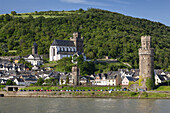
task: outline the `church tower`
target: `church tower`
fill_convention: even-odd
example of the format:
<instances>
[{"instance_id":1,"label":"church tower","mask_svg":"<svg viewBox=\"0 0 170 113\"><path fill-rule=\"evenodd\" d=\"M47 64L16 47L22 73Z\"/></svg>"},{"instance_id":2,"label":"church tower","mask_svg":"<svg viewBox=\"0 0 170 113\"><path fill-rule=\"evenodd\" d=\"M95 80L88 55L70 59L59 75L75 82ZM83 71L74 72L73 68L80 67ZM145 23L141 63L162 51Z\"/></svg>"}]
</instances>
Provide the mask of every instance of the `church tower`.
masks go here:
<instances>
[{"instance_id":1,"label":"church tower","mask_svg":"<svg viewBox=\"0 0 170 113\"><path fill-rule=\"evenodd\" d=\"M142 83L139 83L139 85L142 89L149 90L153 88L154 84L153 79L154 79L153 74L154 76L154 49L149 47L151 47L151 37L149 36L142 36L141 39L141 48L139 48L139 71L140 69L139 76L140 80L138 81ZM151 85L149 86L148 87L148 82L151 82L149 84Z\"/></svg>"},{"instance_id":2,"label":"church tower","mask_svg":"<svg viewBox=\"0 0 170 113\"><path fill-rule=\"evenodd\" d=\"M72 69L72 75L73 85L75 86L79 85L79 81L80 69L79 70L78 66L73 66Z\"/></svg>"},{"instance_id":3,"label":"church tower","mask_svg":"<svg viewBox=\"0 0 170 113\"><path fill-rule=\"evenodd\" d=\"M83 47L83 37L81 37L81 33L79 32L74 32L73 35L74 36L70 38L70 41L73 41L76 48L77 48L77 52L83 53L84 52Z\"/></svg>"},{"instance_id":4,"label":"church tower","mask_svg":"<svg viewBox=\"0 0 170 113\"><path fill-rule=\"evenodd\" d=\"M32 48L32 53L33 55L38 54L38 46L36 42L34 42Z\"/></svg>"}]
</instances>

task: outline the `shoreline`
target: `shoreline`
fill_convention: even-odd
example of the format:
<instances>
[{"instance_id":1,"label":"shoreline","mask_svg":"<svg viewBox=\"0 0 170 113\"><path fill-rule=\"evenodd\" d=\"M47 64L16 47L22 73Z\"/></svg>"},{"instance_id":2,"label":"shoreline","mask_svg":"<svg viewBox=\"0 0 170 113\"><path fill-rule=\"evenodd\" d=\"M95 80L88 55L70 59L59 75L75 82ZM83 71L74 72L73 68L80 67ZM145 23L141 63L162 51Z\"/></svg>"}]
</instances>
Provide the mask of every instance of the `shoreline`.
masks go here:
<instances>
[{"instance_id":1,"label":"shoreline","mask_svg":"<svg viewBox=\"0 0 170 113\"><path fill-rule=\"evenodd\" d=\"M143 92L142 93L138 92L111 92L113 93L105 92L74 92L14 92L0 91L0 94L4 94L4 97L15 97L20 98L24 97L33 98L105 98L122 99L170 99L170 93L163 93Z\"/></svg>"}]
</instances>

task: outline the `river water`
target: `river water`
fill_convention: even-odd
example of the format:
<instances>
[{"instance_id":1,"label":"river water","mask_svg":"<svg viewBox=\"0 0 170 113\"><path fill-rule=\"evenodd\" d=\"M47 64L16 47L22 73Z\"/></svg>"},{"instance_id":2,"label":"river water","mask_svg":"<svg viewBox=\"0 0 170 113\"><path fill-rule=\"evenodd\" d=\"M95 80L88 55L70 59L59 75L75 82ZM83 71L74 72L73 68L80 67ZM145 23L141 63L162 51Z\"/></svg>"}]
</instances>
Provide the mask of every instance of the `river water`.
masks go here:
<instances>
[{"instance_id":1,"label":"river water","mask_svg":"<svg viewBox=\"0 0 170 113\"><path fill-rule=\"evenodd\" d=\"M10 98L9 98L4 97L0 98L0 113L170 113L170 100L162 99L121 99L101 98L18 98L14 98L10 97Z\"/></svg>"}]
</instances>

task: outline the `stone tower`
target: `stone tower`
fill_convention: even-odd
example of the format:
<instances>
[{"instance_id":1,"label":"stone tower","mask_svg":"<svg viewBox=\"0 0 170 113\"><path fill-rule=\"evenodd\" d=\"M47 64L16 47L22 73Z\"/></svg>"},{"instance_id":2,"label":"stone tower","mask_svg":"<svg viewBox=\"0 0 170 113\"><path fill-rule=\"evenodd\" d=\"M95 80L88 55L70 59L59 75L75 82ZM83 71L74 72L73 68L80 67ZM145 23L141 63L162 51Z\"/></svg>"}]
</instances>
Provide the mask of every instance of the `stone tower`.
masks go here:
<instances>
[{"instance_id":1,"label":"stone tower","mask_svg":"<svg viewBox=\"0 0 170 113\"><path fill-rule=\"evenodd\" d=\"M74 44L77 49L77 52L83 53L84 49L83 51L83 37L81 37L81 33L79 32L74 32L73 35L74 36L70 38L70 41L74 41Z\"/></svg>"},{"instance_id":2,"label":"stone tower","mask_svg":"<svg viewBox=\"0 0 170 113\"><path fill-rule=\"evenodd\" d=\"M38 54L38 46L36 42L34 42L32 48L32 53L33 55Z\"/></svg>"},{"instance_id":3,"label":"stone tower","mask_svg":"<svg viewBox=\"0 0 170 113\"><path fill-rule=\"evenodd\" d=\"M80 71L78 67L77 66L73 66L72 69L72 75L73 85L75 86L79 85L79 79Z\"/></svg>"},{"instance_id":4,"label":"stone tower","mask_svg":"<svg viewBox=\"0 0 170 113\"><path fill-rule=\"evenodd\" d=\"M141 48L139 48L139 70L140 70L139 74L141 83L139 83L139 84L142 89L149 90L148 86L147 86L146 82L151 81L153 81L154 77L153 78L154 72L154 49L149 47L151 47L151 37L149 36L142 36L141 39ZM151 90L153 87L154 83L150 83L152 84L150 88Z\"/></svg>"}]
</instances>

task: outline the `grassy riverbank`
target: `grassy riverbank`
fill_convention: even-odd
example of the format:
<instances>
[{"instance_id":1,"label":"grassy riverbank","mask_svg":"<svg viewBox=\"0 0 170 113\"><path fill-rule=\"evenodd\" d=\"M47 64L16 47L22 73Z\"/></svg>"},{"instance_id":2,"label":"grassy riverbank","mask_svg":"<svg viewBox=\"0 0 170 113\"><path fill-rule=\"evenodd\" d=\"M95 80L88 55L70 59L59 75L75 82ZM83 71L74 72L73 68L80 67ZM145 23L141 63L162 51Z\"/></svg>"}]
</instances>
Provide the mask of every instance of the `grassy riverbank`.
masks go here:
<instances>
[{"instance_id":1,"label":"grassy riverbank","mask_svg":"<svg viewBox=\"0 0 170 113\"><path fill-rule=\"evenodd\" d=\"M156 91L170 91L170 86L161 86L157 88Z\"/></svg>"},{"instance_id":2,"label":"grassy riverbank","mask_svg":"<svg viewBox=\"0 0 170 113\"><path fill-rule=\"evenodd\" d=\"M42 86L38 87L40 86L37 86L33 87L28 87L21 89L24 90L86 90L84 91L93 90L106 90L117 89L121 89L121 87L120 86L114 87L75 87L71 86L57 87L52 87L48 86L50 87L46 86L48 87L43 86L41 87Z\"/></svg>"},{"instance_id":3,"label":"grassy riverbank","mask_svg":"<svg viewBox=\"0 0 170 113\"><path fill-rule=\"evenodd\" d=\"M143 99L143 98L147 99L151 98L155 99L159 98L164 99L170 99L170 93L165 93L145 92L139 92L123 91L112 91L111 93L108 91L77 91L79 92L75 91L73 92L72 90L71 92L61 91L63 92L59 91L43 92L31 92L27 91L23 92L17 91L19 92L0 92L2 93L6 96L4 97L44 97L61 98L136 98Z\"/></svg>"}]
</instances>

